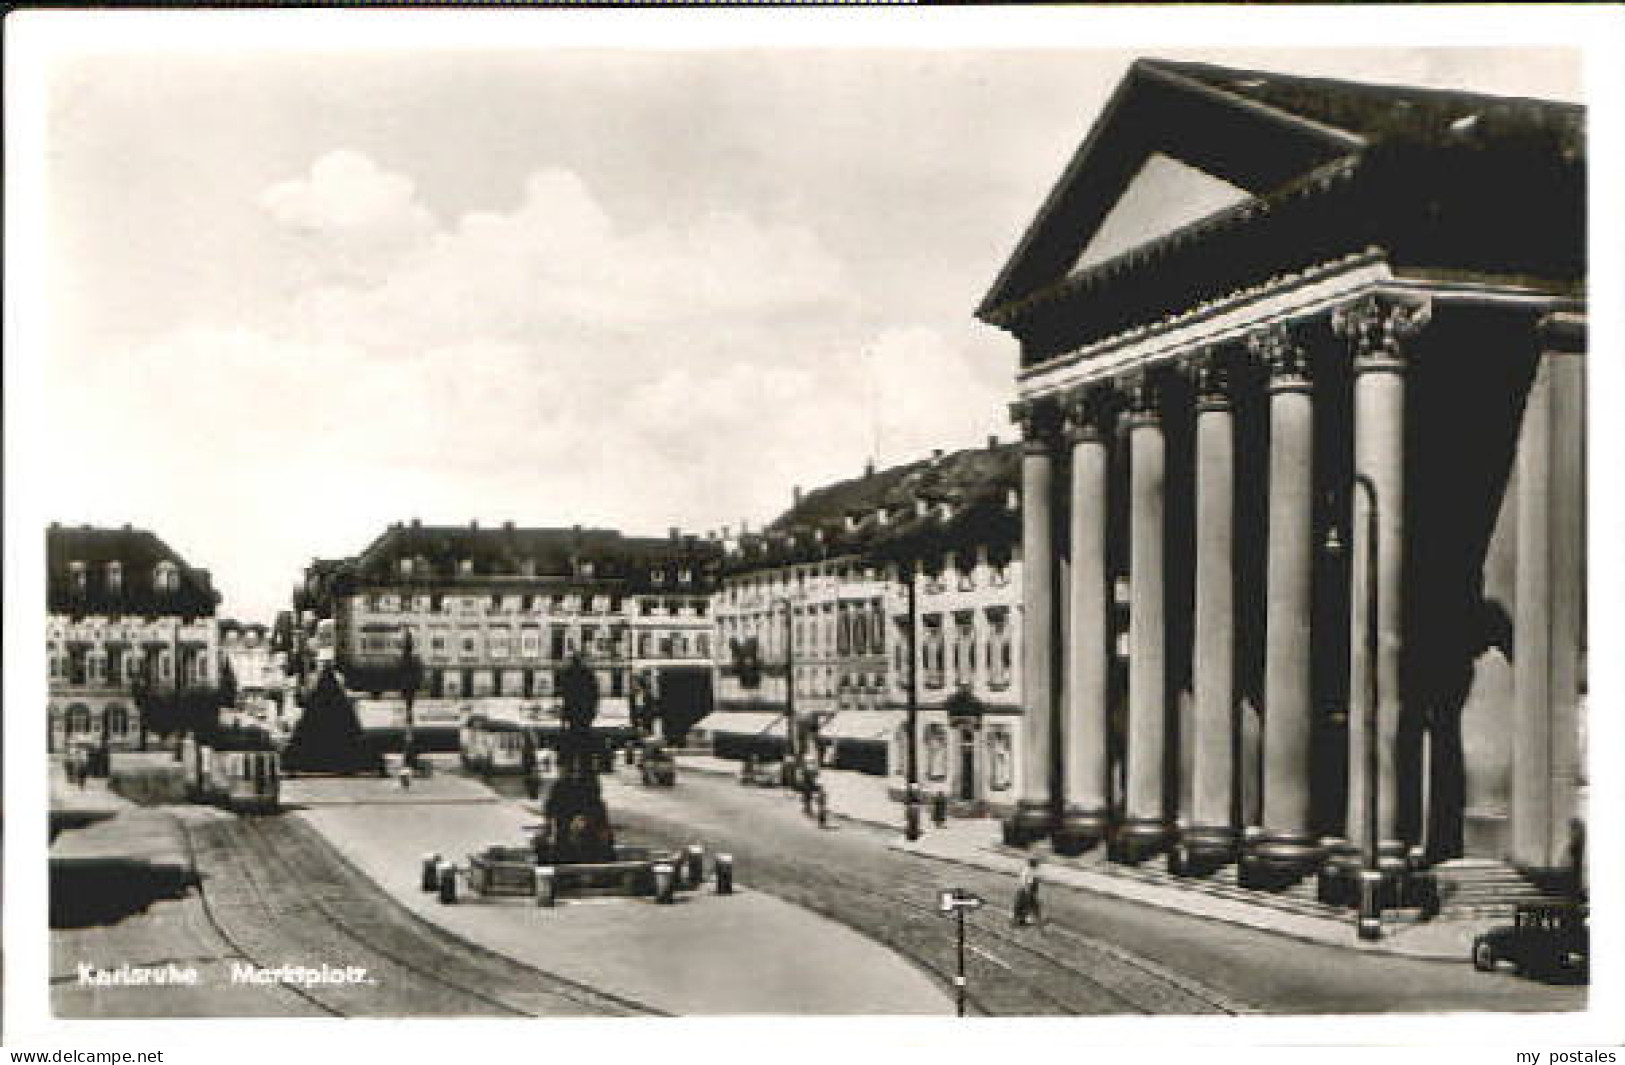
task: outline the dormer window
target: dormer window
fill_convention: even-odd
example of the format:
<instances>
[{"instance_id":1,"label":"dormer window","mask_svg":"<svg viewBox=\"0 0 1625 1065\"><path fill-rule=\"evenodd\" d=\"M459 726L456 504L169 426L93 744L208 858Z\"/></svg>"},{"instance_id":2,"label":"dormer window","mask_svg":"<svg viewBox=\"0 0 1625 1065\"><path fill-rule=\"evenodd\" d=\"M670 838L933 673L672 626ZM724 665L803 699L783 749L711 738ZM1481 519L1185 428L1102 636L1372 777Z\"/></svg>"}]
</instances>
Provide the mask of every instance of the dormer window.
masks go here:
<instances>
[{"instance_id":1,"label":"dormer window","mask_svg":"<svg viewBox=\"0 0 1625 1065\"><path fill-rule=\"evenodd\" d=\"M685 568L678 571L678 580L680 584L687 585L691 583L692 579L692 570Z\"/></svg>"},{"instance_id":2,"label":"dormer window","mask_svg":"<svg viewBox=\"0 0 1625 1065\"><path fill-rule=\"evenodd\" d=\"M414 559L403 557L398 561L400 576L409 578L413 576L414 572Z\"/></svg>"},{"instance_id":3,"label":"dormer window","mask_svg":"<svg viewBox=\"0 0 1625 1065\"><path fill-rule=\"evenodd\" d=\"M665 571L662 569L654 569L651 574L651 580L653 584L659 585L665 583Z\"/></svg>"},{"instance_id":4,"label":"dormer window","mask_svg":"<svg viewBox=\"0 0 1625 1065\"><path fill-rule=\"evenodd\" d=\"M69 567L73 590L79 594L84 594L87 589L87 575L86 564L81 561L71 561Z\"/></svg>"},{"instance_id":5,"label":"dormer window","mask_svg":"<svg viewBox=\"0 0 1625 1065\"><path fill-rule=\"evenodd\" d=\"M473 560L468 558L458 560L458 572L459 576L471 576L474 571Z\"/></svg>"},{"instance_id":6,"label":"dormer window","mask_svg":"<svg viewBox=\"0 0 1625 1065\"><path fill-rule=\"evenodd\" d=\"M166 560L156 566L154 572L154 588L160 592L167 592L175 590L178 585L178 572L174 564Z\"/></svg>"},{"instance_id":7,"label":"dormer window","mask_svg":"<svg viewBox=\"0 0 1625 1065\"><path fill-rule=\"evenodd\" d=\"M107 563L106 576L108 589L115 593L120 592L122 588L122 565L120 561L114 560Z\"/></svg>"}]
</instances>

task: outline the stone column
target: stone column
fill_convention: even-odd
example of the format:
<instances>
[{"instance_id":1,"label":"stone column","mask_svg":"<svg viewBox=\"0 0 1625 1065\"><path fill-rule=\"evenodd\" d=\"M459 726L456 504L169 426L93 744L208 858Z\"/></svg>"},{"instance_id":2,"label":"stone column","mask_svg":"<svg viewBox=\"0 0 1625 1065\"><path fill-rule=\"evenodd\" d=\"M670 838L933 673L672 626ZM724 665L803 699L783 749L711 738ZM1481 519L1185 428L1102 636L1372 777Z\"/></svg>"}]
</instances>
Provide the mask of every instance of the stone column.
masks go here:
<instances>
[{"instance_id":1,"label":"stone column","mask_svg":"<svg viewBox=\"0 0 1625 1065\"><path fill-rule=\"evenodd\" d=\"M1235 628L1234 514L1235 504L1234 431L1228 364L1215 352L1202 352L1194 367L1197 396L1196 451L1196 534L1193 684L1194 688L1192 809L1182 840L1191 872L1205 872L1234 860L1240 833L1234 819L1236 784Z\"/></svg>"},{"instance_id":2,"label":"stone column","mask_svg":"<svg viewBox=\"0 0 1625 1065\"><path fill-rule=\"evenodd\" d=\"M1164 522L1165 441L1161 421L1161 381L1143 372L1129 383L1128 427L1131 487L1129 720L1125 818L1120 830L1120 857L1135 862L1163 848L1170 831L1165 786L1168 691L1165 658Z\"/></svg>"},{"instance_id":3,"label":"stone column","mask_svg":"<svg viewBox=\"0 0 1625 1065\"><path fill-rule=\"evenodd\" d=\"M1578 816L1578 708L1584 679L1579 672L1584 617L1583 408L1584 319L1574 315L1553 315L1541 323L1541 354L1526 403L1518 453L1517 548L1514 678L1514 720L1511 858L1520 867L1553 871L1566 862L1571 818Z\"/></svg>"},{"instance_id":4,"label":"stone column","mask_svg":"<svg viewBox=\"0 0 1625 1065\"><path fill-rule=\"evenodd\" d=\"M1405 478L1405 393L1407 361L1402 342L1429 322L1432 305L1370 295L1338 309L1333 315L1333 330L1350 341L1353 362L1354 484L1351 529L1351 661L1347 835L1351 845L1366 851L1375 842L1383 868L1395 873L1403 868L1404 845L1399 838L1396 769L1396 739L1401 716L1400 655L1402 646ZM1371 662L1368 615L1370 593L1376 592L1376 661ZM1371 670L1376 681L1376 752L1367 743L1371 714ZM1374 546L1368 533L1373 492L1376 504ZM1375 584L1367 577L1372 546L1377 550ZM1362 476L1372 491L1361 488Z\"/></svg>"},{"instance_id":5,"label":"stone column","mask_svg":"<svg viewBox=\"0 0 1625 1065\"><path fill-rule=\"evenodd\" d=\"M1276 325L1249 336L1249 349L1267 367L1269 400L1269 455L1265 689L1264 693L1263 750L1264 769L1262 831L1250 854L1251 870L1268 881L1292 880L1313 868L1320 856L1320 847L1311 827L1310 783L1312 740L1311 632L1313 556L1313 402L1308 354L1287 326Z\"/></svg>"},{"instance_id":6,"label":"stone column","mask_svg":"<svg viewBox=\"0 0 1625 1065\"><path fill-rule=\"evenodd\" d=\"M1055 824L1052 770L1054 761L1056 620L1055 595L1057 560L1053 534L1054 513L1055 411L1044 401L1029 401L1019 405L1016 414L1022 424L1024 443L1022 459L1023 589L1023 672L1024 734L1021 783L1016 812L1006 827L1007 839L1023 846L1049 833Z\"/></svg>"},{"instance_id":7,"label":"stone column","mask_svg":"<svg viewBox=\"0 0 1625 1065\"><path fill-rule=\"evenodd\" d=\"M1071 559L1068 576L1070 631L1066 646L1066 704L1062 719L1064 800L1061 822L1053 841L1061 853L1079 853L1104 839L1109 825L1107 713L1110 644L1106 542L1108 510L1108 451L1105 424L1109 417L1107 391L1096 387L1073 397L1066 410L1067 432L1072 454L1070 531Z\"/></svg>"}]
</instances>

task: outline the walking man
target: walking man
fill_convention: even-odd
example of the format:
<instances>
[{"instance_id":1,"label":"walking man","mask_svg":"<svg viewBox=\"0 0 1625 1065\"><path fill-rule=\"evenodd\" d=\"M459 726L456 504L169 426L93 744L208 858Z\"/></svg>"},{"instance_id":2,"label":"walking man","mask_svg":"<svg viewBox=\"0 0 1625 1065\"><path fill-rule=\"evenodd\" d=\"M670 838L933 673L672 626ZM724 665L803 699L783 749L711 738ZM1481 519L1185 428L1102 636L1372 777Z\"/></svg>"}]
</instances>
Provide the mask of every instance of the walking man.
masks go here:
<instances>
[{"instance_id":1,"label":"walking man","mask_svg":"<svg viewBox=\"0 0 1625 1065\"><path fill-rule=\"evenodd\" d=\"M1040 882L1038 874L1039 857L1035 855L1028 857L1019 879L1013 908L1012 926L1023 926L1030 922L1042 926L1043 922L1039 899L1039 890Z\"/></svg>"}]
</instances>

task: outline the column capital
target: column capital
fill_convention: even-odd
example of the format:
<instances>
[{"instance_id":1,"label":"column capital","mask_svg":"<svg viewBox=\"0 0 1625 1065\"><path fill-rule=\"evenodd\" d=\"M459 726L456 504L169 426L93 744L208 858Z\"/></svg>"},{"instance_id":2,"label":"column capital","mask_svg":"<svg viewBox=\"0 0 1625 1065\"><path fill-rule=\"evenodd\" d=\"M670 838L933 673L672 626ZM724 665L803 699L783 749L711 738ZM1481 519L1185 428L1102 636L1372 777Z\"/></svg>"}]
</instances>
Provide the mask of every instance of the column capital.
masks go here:
<instances>
[{"instance_id":1,"label":"column capital","mask_svg":"<svg viewBox=\"0 0 1625 1065\"><path fill-rule=\"evenodd\" d=\"M1116 392L1107 384L1095 383L1078 387L1067 394L1064 405L1065 432L1068 443L1097 442L1105 438L1107 424L1117 401Z\"/></svg>"},{"instance_id":2,"label":"column capital","mask_svg":"<svg viewBox=\"0 0 1625 1065\"><path fill-rule=\"evenodd\" d=\"M1268 374L1268 388L1270 392L1291 391L1308 391L1311 380L1311 368L1308 350L1300 341L1296 331L1289 324L1277 322L1247 334L1246 342L1249 354L1263 364Z\"/></svg>"},{"instance_id":3,"label":"column capital","mask_svg":"<svg viewBox=\"0 0 1625 1065\"><path fill-rule=\"evenodd\" d=\"M1356 372L1372 370L1403 371L1408 363L1403 341L1417 333L1430 322L1432 310L1431 299L1406 299L1380 294L1369 294L1335 309L1332 316L1333 332L1350 342Z\"/></svg>"},{"instance_id":4,"label":"column capital","mask_svg":"<svg viewBox=\"0 0 1625 1065\"><path fill-rule=\"evenodd\" d=\"M1062 422L1060 404L1051 396L1022 398L1011 404L1009 410L1011 420L1020 426L1024 444L1024 454L1047 454L1055 449Z\"/></svg>"},{"instance_id":5,"label":"column capital","mask_svg":"<svg viewBox=\"0 0 1625 1065\"><path fill-rule=\"evenodd\" d=\"M1127 412L1126 424L1129 429L1160 425L1164 395L1164 384L1161 374L1153 370L1138 370L1119 380L1122 399Z\"/></svg>"},{"instance_id":6,"label":"column capital","mask_svg":"<svg viewBox=\"0 0 1625 1065\"><path fill-rule=\"evenodd\" d=\"M1194 387L1197 412L1216 412L1230 410L1233 396L1233 355L1225 349L1217 346L1205 346L1195 350L1183 365L1184 372Z\"/></svg>"}]
</instances>

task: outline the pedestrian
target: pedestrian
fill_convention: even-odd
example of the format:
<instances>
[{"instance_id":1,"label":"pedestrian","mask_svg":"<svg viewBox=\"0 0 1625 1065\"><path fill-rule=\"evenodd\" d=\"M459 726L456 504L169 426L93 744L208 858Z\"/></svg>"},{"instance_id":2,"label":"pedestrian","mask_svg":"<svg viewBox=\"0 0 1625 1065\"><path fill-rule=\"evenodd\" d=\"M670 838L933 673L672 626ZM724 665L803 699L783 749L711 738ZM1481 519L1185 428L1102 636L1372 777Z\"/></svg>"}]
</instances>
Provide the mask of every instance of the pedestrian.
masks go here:
<instances>
[{"instance_id":1,"label":"pedestrian","mask_svg":"<svg viewBox=\"0 0 1625 1065\"><path fill-rule=\"evenodd\" d=\"M1022 926L1032 923L1042 926L1043 922L1039 899L1039 890L1040 882L1038 874L1039 857L1033 854L1028 859L1019 878L1012 916L1012 926Z\"/></svg>"},{"instance_id":2,"label":"pedestrian","mask_svg":"<svg viewBox=\"0 0 1625 1065\"><path fill-rule=\"evenodd\" d=\"M820 784L816 785L815 798L817 822L820 828L827 827L828 803L827 793L824 787Z\"/></svg>"}]
</instances>

